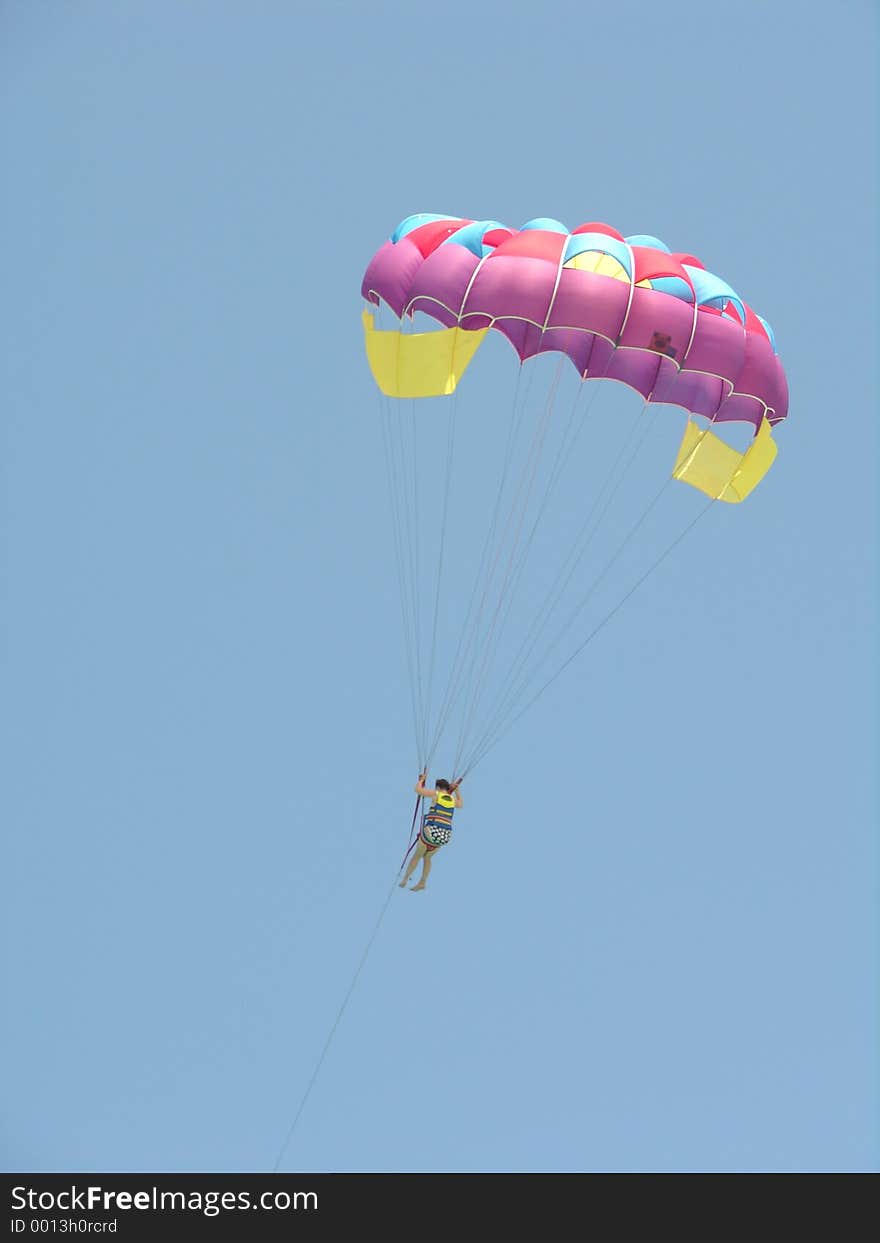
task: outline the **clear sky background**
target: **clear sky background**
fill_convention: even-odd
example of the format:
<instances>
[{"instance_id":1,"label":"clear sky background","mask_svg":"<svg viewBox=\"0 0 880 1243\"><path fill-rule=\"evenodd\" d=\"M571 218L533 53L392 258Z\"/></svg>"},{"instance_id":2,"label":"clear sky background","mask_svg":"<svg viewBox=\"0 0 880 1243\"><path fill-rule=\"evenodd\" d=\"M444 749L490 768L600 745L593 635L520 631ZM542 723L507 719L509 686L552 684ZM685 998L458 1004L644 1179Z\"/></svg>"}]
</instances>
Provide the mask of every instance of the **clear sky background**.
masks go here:
<instances>
[{"instance_id":1,"label":"clear sky background","mask_svg":"<svg viewBox=\"0 0 880 1243\"><path fill-rule=\"evenodd\" d=\"M3 590L4 1168L13 1171L242 1171L271 1169L380 914L385 914L282 1163L299 1171L865 1171L878 1169L877 851L876 4L844 0L831 16L799 3L447 4L2 0L0 17ZM367 261L403 217L417 210L500 220L600 220L698 255L773 324L792 390L772 473L744 506L716 506L470 778L455 837L421 896L390 889L407 840L416 767L377 406L362 348L359 287ZM453 506L458 530L478 529L486 500L467 452ZM493 410L492 358L461 398ZM661 408L672 435L653 460L667 472L683 419ZM634 395L615 389L608 411L638 409Z\"/></svg>"}]
</instances>

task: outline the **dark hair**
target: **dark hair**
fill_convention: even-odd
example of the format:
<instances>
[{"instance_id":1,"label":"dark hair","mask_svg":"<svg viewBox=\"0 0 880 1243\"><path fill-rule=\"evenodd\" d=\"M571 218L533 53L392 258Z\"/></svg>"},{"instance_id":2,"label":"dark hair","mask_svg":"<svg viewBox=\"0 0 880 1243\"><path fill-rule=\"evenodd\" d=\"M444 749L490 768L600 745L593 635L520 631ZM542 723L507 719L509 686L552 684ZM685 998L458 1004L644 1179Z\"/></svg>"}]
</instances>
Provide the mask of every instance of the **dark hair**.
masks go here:
<instances>
[{"instance_id":1,"label":"dark hair","mask_svg":"<svg viewBox=\"0 0 880 1243\"><path fill-rule=\"evenodd\" d=\"M437 789L445 791L449 791L449 782L445 779L437 779L436 784Z\"/></svg>"}]
</instances>

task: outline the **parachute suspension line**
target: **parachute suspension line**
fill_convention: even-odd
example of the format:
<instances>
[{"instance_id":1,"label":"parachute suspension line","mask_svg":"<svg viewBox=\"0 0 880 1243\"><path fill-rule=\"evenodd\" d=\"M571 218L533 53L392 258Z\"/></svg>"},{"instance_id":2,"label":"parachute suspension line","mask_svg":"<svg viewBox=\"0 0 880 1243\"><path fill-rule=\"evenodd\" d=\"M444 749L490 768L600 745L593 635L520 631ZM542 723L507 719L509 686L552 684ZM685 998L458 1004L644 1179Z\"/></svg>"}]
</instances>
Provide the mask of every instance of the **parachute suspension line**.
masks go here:
<instances>
[{"instance_id":1,"label":"parachute suspension line","mask_svg":"<svg viewBox=\"0 0 880 1243\"><path fill-rule=\"evenodd\" d=\"M461 666L457 699L466 687L473 684L474 669L481 652L481 625L495 576L502 559L505 543L514 520L528 473L529 463L538 460L549 415L552 410L553 387L545 400L545 415L533 434L530 451L526 455L524 466L517 482L513 499L503 525L500 536L494 544L497 523L493 532L494 551L490 544L487 572L482 577L482 589L476 615L471 626L464 660ZM520 411L520 425L524 419L526 405Z\"/></svg>"},{"instance_id":2,"label":"parachute suspension line","mask_svg":"<svg viewBox=\"0 0 880 1243\"><path fill-rule=\"evenodd\" d=\"M542 604L535 615L516 653L505 681L505 687L491 711L486 730L491 731L496 720L504 716L511 700L520 690L515 690L517 679L521 678L535 649L548 629L550 622L574 575L599 529L632 464L646 442L651 424L643 419L648 409L648 403L644 402L603 482L570 551L564 560ZM615 473L639 428L642 432L639 440L616 479ZM556 641L523 680L527 684L548 657ZM609 562L594 583L589 596L611 567ZM641 525L656 502L655 498L635 526ZM622 551L629 539L628 535L617 552Z\"/></svg>"},{"instance_id":3,"label":"parachute suspension line","mask_svg":"<svg viewBox=\"0 0 880 1243\"><path fill-rule=\"evenodd\" d=\"M400 512L402 495L396 468L396 456L394 452L393 421L390 399L379 393L380 419L385 457L394 542L404 644L407 663L409 688L414 734L418 747L419 727L415 688L415 663L412 632L408 614L409 592L406 576L402 529L403 521ZM423 757L418 756L420 765Z\"/></svg>"},{"instance_id":4,"label":"parachute suspension line","mask_svg":"<svg viewBox=\"0 0 880 1243\"><path fill-rule=\"evenodd\" d=\"M464 779L509 730L534 704L591 642L631 597L685 538L715 503L716 498L711 498L680 533L674 538L614 606L597 624L579 645L542 685L514 717L506 722L470 761L460 778Z\"/></svg>"},{"instance_id":5,"label":"parachute suspension line","mask_svg":"<svg viewBox=\"0 0 880 1243\"><path fill-rule=\"evenodd\" d=\"M572 402L569 415L543 495L529 533L513 568L509 590L499 600L500 621L491 650L493 656L505 631L536 535L552 496L567 464L571 461L575 446L591 414L598 389L591 389L583 412L578 418L578 412L585 385L579 384ZM471 714L469 729L472 725L478 702L485 689L489 665L484 663L480 681L475 689L473 710ZM459 746L459 761L466 746L466 734L462 735ZM490 651L487 646L487 658Z\"/></svg>"},{"instance_id":6,"label":"parachute suspension line","mask_svg":"<svg viewBox=\"0 0 880 1243\"><path fill-rule=\"evenodd\" d=\"M497 642L500 638L499 619L507 602L519 581L518 573L529 548L534 526L521 553L520 540L536 478L561 378L563 363L561 358L545 399L543 415L535 430L530 451L527 456L492 570L493 577L502 555L504 541L519 510L503 578L498 589L497 599L484 634L475 641L468 682L470 687L459 731L454 769L457 773L466 739L474 721ZM491 577L487 582L484 600L488 599ZM574 413L573 406L566 432L567 436ZM551 473L552 480L559 455Z\"/></svg>"},{"instance_id":7,"label":"parachute suspension line","mask_svg":"<svg viewBox=\"0 0 880 1243\"><path fill-rule=\"evenodd\" d=\"M484 732L484 737L491 733L511 714L515 712L517 704L527 692L529 685L541 670L584 609L601 583L616 563L624 550L647 519L665 493L670 480L666 480L632 526L599 573L591 582L585 594L570 614L568 619L544 653L531 669L521 677L521 669L516 676L520 678L518 685L512 680L505 695L497 706L494 714Z\"/></svg>"},{"instance_id":8,"label":"parachute suspension line","mask_svg":"<svg viewBox=\"0 0 880 1243\"><path fill-rule=\"evenodd\" d=\"M437 642L439 607L444 565L444 559L447 530L447 522L454 450L458 396L457 390L453 395L448 428L445 476L441 514L440 537L434 605L426 699L425 725L426 729L424 763L425 769L430 765L436 745L436 741L428 742L428 731L430 727L433 687Z\"/></svg>"},{"instance_id":9,"label":"parachute suspension line","mask_svg":"<svg viewBox=\"0 0 880 1243\"><path fill-rule=\"evenodd\" d=\"M426 742L424 688L422 664L421 615L419 524L419 469L417 445L417 421L415 399L410 399L410 422L412 437L411 453L412 471L412 481L406 480L407 489L411 491L412 509L406 503L405 508L408 520L413 611L415 628L414 637L415 642L417 700L419 707L419 729L417 740L420 762L424 762Z\"/></svg>"},{"instance_id":10,"label":"parachute suspension line","mask_svg":"<svg viewBox=\"0 0 880 1243\"><path fill-rule=\"evenodd\" d=\"M397 408L400 412L401 509L404 518L405 542L409 570L408 581L414 662L414 696L417 706L416 746L419 759L419 771L423 769L426 756L427 733L422 658L419 524L419 486L418 425L415 399L409 399L409 418L406 417L406 401L398 399ZM400 335L408 335L415 331L413 320L405 315L401 319ZM411 435L411 446L407 447L407 421Z\"/></svg>"},{"instance_id":11,"label":"parachute suspension line","mask_svg":"<svg viewBox=\"0 0 880 1243\"><path fill-rule=\"evenodd\" d=\"M417 491L418 480L417 439L415 404L414 399L408 412L404 401L393 402L387 398L389 413L389 447L392 464L391 481L400 528L402 609L405 617L408 668L414 719L414 733L420 772L424 766L426 739L422 658L418 556Z\"/></svg>"},{"instance_id":12,"label":"parachute suspension line","mask_svg":"<svg viewBox=\"0 0 880 1243\"><path fill-rule=\"evenodd\" d=\"M503 462L489 526L471 591L468 605L459 635L430 750L433 755L440 740L452 709L459 695L467 650L471 640L471 621L484 571L494 538L515 444L531 388L533 371L529 371L525 394L521 396L522 363L516 372L516 382L512 405L512 412Z\"/></svg>"},{"instance_id":13,"label":"parachute suspension line","mask_svg":"<svg viewBox=\"0 0 880 1243\"><path fill-rule=\"evenodd\" d=\"M532 448L527 457L482 596L467 682L474 688L466 700L454 767L457 772L462 748L461 739L466 735L476 708L477 690L491 652L491 643L497 624L498 616L510 578L511 568L516 555L527 508L534 484L562 373L564 361L561 357L545 400L543 413L532 438ZM510 526L514 526L512 541L497 602L486 634L479 638L479 625L495 574L501 561ZM480 675L475 679L474 674L481 656Z\"/></svg>"},{"instance_id":14,"label":"parachute suspension line","mask_svg":"<svg viewBox=\"0 0 880 1243\"><path fill-rule=\"evenodd\" d=\"M541 504L523 550L514 571L513 595L519 584L536 533L560 477L571 458L578 438L589 420L598 390L597 386L591 389L582 415L577 419L577 411L583 389L583 384L577 390L572 407L568 426L558 451L556 460ZM508 600L499 635L503 632L513 602L511 594Z\"/></svg>"},{"instance_id":15,"label":"parachute suspension line","mask_svg":"<svg viewBox=\"0 0 880 1243\"><path fill-rule=\"evenodd\" d=\"M411 657L410 672L414 717L414 734L417 754L420 750L421 722L419 708L417 667L418 655L416 637L414 573L412 550L411 514L406 468L407 463L400 404L389 401L390 442L394 473L396 500L401 523L401 557L403 569L402 578L408 630L407 637Z\"/></svg>"}]
</instances>

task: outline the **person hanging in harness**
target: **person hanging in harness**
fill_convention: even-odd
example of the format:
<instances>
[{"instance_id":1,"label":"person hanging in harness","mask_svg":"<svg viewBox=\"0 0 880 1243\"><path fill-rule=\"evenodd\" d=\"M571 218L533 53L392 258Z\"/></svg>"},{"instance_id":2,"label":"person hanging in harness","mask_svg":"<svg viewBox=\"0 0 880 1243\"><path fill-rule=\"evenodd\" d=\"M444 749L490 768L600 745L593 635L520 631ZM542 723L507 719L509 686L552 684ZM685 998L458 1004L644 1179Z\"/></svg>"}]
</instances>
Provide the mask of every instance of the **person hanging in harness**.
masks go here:
<instances>
[{"instance_id":1,"label":"person hanging in harness","mask_svg":"<svg viewBox=\"0 0 880 1243\"><path fill-rule=\"evenodd\" d=\"M446 779L438 779L434 790L423 785L428 775L426 770L420 774L414 789L419 796L432 799L432 804L428 812L423 816L416 847L399 887L405 888L418 863L422 860L422 870L418 883L412 886L412 891L424 890L436 851L450 841L452 833L452 821L454 809L463 807L463 801L458 788L460 780L450 784Z\"/></svg>"}]
</instances>

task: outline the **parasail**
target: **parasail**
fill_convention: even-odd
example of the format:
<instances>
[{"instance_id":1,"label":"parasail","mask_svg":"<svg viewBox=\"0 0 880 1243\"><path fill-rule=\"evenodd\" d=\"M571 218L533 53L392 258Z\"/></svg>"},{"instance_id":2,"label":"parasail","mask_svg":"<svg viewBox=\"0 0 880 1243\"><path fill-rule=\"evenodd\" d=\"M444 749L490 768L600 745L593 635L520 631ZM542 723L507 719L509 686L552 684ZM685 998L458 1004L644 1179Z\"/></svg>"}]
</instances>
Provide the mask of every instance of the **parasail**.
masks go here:
<instances>
[{"instance_id":1,"label":"parasail","mask_svg":"<svg viewBox=\"0 0 880 1243\"><path fill-rule=\"evenodd\" d=\"M562 552L557 577L542 576L508 652L500 641L515 613L511 594L519 590L537 522L544 520L546 497L541 491L530 514L522 497L534 493L535 455L543 444L554 397L548 397L540 417L542 438L526 444L519 492L505 476L489 518L487 540L471 591L461 591L458 616L452 608L444 633L452 637L445 692L435 713L432 698L443 574L439 569L434 609L411 547L418 546L419 463L417 453L408 476L408 450L396 441L394 407L431 405L430 398L457 398L464 376L493 333L510 343L521 365L549 354L572 363L578 388L615 379L641 396L640 415L659 405L676 406L687 414L677 453L658 478L683 482L715 502L741 503L765 477L777 454L772 429L788 415L788 386L771 327L730 284L689 253L675 251L653 235L624 236L608 224L590 221L570 230L556 219L535 219L516 230L497 222L419 213L403 220L369 262L362 281L364 341L371 374L386 406L384 430L420 768L428 763L456 705L464 708L455 759L458 772L469 771L498 738L585 645L582 641L565 661L560 644L582 613L581 605L547 650L540 647L565 591L596 584L583 570L584 546L595 536L577 526L574 545ZM552 487L568 465L568 440L548 477ZM625 545L654 512L654 501L626 530ZM752 437L744 448L725 433L746 426ZM430 331L412 331L416 317L436 322ZM517 397L505 416L511 423L522 416ZM390 329L376 322L380 309L393 315ZM421 425L415 415L410 425L414 452ZM489 684L492 663L500 667L494 691ZM442 524L437 538L442 556L447 534ZM611 611L644 580L639 576ZM605 489L621 486L612 472Z\"/></svg>"}]
</instances>

